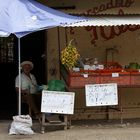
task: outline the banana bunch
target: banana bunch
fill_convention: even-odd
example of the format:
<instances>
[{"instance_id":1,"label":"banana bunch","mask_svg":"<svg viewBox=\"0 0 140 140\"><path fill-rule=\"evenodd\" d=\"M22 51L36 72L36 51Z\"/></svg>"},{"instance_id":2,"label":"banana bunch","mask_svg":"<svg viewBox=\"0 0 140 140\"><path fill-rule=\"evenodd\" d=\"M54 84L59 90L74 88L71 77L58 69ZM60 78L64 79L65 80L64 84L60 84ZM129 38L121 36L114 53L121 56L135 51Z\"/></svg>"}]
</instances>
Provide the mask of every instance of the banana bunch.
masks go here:
<instances>
[{"instance_id":1,"label":"banana bunch","mask_svg":"<svg viewBox=\"0 0 140 140\"><path fill-rule=\"evenodd\" d=\"M78 51L75 46L70 43L69 44L69 45L62 50L61 53L61 63L68 68L71 69L76 65L78 58L79 60L80 54L79 55Z\"/></svg>"}]
</instances>

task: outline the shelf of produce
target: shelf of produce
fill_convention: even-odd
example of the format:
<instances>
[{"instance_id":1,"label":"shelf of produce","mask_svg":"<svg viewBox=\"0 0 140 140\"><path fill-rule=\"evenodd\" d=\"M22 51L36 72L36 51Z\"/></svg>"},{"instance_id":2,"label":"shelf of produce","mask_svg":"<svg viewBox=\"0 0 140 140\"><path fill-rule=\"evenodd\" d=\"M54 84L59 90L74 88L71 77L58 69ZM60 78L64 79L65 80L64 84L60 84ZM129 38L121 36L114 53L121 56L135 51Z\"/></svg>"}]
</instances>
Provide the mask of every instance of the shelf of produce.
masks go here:
<instances>
[{"instance_id":1,"label":"shelf of produce","mask_svg":"<svg viewBox=\"0 0 140 140\"><path fill-rule=\"evenodd\" d=\"M96 70L89 70L71 71L68 70L64 67L62 67L61 70L61 74L66 83L69 88L82 88L87 84L97 84L112 83L116 83L121 87L140 87L140 72L137 70L130 70L114 69Z\"/></svg>"},{"instance_id":2,"label":"shelf of produce","mask_svg":"<svg viewBox=\"0 0 140 140\"><path fill-rule=\"evenodd\" d=\"M126 70L119 69L115 69L97 70L96 71L92 70L81 70L77 72L71 71L66 70L68 69L62 68L61 70L61 74L66 82L67 86L68 86L68 90L73 91L84 89L85 85L88 84L96 84L113 83L117 83L119 88L120 89L125 88L139 88L140 86L140 72L137 70L124 69ZM120 115L121 123L123 123L123 114L124 112L122 95L119 89L118 93L118 97L119 103L117 107L115 109ZM86 110L84 99L85 100L84 94L76 94L77 100L77 106L83 107L84 106ZM109 114L111 110L115 108L113 107L111 108L107 106L107 114ZM83 101L84 102L80 102L82 97ZM80 97L80 101L78 100ZM109 120L109 115L108 118Z\"/></svg>"}]
</instances>

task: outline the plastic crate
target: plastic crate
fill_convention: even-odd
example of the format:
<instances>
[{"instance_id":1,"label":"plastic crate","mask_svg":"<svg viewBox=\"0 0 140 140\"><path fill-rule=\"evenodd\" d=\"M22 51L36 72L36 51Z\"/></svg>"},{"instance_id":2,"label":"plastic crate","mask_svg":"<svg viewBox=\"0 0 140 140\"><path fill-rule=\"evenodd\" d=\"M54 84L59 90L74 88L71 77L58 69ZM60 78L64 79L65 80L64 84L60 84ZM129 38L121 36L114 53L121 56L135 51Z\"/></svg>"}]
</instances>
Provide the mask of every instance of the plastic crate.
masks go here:
<instances>
[{"instance_id":1,"label":"plastic crate","mask_svg":"<svg viewBox=\"0 0 140 140\"><path fill-rule=\"evenodd\" d=\"M89 74L86 74L87 77L84 76L84 74L80 74L78 75L74 76L76 75L69 75L68 80L69 78L68 82L68 86L71 88L79 88L83 87L87 84L95 84L100 82L100 78L99 74L91 74L93 75Z\"/></svg>"},{"instance_id":2,"label":"plastic crate","mask_svg":"<svg viewBox=\"0 0 140 140\"><path fill-rule=\"evenodd\" d=\"M140 85L140 73L138 72L131 72L131 77L130 75L131 79L131 86L136 86Z\"/></svg>"},{"instance_id":3,"label":"plastic crate","mask_svg":"<svg viewBox=\"0 0 140 140\"><path fill-rule=\"evenodd\" d=\"M131 80L130 76L130 72L119 72L118 75L118 77L113 77L112 74L114 73L101 73L100 76L100 83L117 83L119 85L125 85L129 86L131 82L130 80Z\"/></svg>"}]
</instances>

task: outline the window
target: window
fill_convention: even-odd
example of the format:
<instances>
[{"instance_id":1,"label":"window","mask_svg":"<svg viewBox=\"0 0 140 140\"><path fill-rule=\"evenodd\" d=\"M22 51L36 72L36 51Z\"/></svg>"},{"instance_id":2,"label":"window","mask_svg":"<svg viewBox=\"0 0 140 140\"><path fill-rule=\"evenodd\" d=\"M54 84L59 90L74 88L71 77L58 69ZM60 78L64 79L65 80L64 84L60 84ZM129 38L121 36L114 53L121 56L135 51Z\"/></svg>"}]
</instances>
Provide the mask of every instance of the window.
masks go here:
<instances>
[{"instance_id":1,"label":"window","mask_svg":"<svg viewBox=\"0 0 140 140\"><path fill-rule=\"evenodd\" d=\"M15 61L14 60L14 37L12 36L8 36L10 37L0 37L0 63L7 63Z\"/></svg>"}]
</instances>

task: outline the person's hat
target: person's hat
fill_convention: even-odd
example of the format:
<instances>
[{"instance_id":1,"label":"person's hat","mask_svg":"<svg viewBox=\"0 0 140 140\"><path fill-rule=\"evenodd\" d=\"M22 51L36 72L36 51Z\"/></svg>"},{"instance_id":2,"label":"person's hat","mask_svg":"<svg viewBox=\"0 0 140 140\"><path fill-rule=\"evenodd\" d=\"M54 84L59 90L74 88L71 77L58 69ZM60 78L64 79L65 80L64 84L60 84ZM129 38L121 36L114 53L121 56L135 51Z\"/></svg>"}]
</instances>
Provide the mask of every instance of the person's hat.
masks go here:
<instances>
[{"instance_id":1,"label":"person's hat","mask_svg":"<svg viewBox=\"0 0 140 140\"><path fill-rule=\"evenodd\" d=\"M32 62L30 61L24 61L21 63L21 67L22 67L27 64L31 66L32 70L34 66Z\"/></svg>"}]
</instances>

